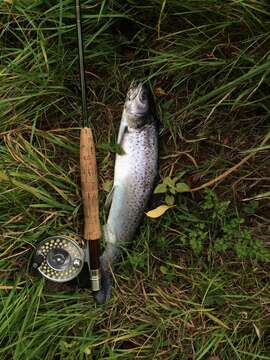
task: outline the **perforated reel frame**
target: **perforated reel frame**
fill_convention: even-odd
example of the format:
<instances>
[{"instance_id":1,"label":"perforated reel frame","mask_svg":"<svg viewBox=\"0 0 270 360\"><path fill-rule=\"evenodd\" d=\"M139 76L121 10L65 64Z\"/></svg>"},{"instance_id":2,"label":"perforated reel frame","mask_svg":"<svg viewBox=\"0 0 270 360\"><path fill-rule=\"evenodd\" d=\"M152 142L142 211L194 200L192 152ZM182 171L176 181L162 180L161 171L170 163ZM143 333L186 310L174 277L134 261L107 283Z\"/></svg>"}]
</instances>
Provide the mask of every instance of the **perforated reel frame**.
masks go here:
<instances>
[{"instance_id":1,"label":"perforated reel frame","mask_svg":"<svg viewBox=\"0 0 270 360\"><path fill-rule=\"evenodd\" d=\"M38 244L36 251L36 255L42 257L42 261L38 269L39 273L46 278L54 282L63 283L71 280L78 276L82 269L85 261L85 252L81 238L62 235L60 236L54 236L46 238Z\"/></svg>"}]
</instances>

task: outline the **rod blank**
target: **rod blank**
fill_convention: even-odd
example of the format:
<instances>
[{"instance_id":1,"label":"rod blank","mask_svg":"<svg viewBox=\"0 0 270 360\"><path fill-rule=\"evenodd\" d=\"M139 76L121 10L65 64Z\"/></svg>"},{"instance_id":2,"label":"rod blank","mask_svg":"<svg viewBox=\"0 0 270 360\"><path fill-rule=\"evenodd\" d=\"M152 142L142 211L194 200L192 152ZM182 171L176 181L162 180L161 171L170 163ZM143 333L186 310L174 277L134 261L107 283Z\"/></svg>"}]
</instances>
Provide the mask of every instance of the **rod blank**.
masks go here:
<instances>
[{"instance_id":1,"label":"rod blank","mask_svg":"<svg viewBox=\"0 0 270 360\"><path fill-rule=\"evenodd\" d=\"M87 112L86 88L85 73L84 59L83 42L82 34L81 21L81 9L80 0L76 0L76 13L77 31L78 43L79 59L80 79L81 89L82 109L82 113L83 127L89 127L90 123Z\"/></svg>"}]
</instances>

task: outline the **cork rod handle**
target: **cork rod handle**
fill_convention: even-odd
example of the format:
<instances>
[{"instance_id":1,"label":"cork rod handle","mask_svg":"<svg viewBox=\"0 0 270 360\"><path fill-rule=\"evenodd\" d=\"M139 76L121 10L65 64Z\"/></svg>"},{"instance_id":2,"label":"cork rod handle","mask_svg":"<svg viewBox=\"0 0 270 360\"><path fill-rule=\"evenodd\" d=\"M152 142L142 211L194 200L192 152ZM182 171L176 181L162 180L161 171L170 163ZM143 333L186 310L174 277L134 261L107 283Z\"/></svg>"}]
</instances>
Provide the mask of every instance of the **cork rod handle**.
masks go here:
<instances>
[{"instance_id":1,"label":"cork rod handle","mask_svg":"<svg viewBox=\"0 0 270 360\"><path fill-rule=\"evenodd\" d=\"M99 239L101 234L99 218L98 188L97 175L96 155L92 132L90 128L85 127L81 129L80 138L80 165L81 179L82 193L84 212L84 238L86 241L97 240Z\"/></svg>"}]
</instances>

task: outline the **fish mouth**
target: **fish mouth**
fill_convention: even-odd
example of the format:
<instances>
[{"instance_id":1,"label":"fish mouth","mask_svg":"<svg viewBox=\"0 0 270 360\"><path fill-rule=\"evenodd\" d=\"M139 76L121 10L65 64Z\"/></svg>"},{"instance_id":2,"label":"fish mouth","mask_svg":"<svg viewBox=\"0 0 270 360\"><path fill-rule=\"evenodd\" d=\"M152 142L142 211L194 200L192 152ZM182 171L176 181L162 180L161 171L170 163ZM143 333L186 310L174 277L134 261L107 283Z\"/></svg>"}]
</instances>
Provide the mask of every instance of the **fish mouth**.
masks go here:
<instances>
[{"instance_id":1,"label":"fish mouth","mask_svg":"<svg viewBox=\"0 0 270 360\"><path fill-rule=\"evenodd\" d=\"M134 88L133 89L143 86L143 83L141 81L133 79L131 82L130 87L130 89Z\"/></svg>"},{"instance_id":2,"label":"fish mouth","mask_svg":"<svg viewBox=\"0 0 270 360\"><path fill-rule=\"evenodd\" d=\"M129 114L137 117L142 117L146 115L146 111L141 112L129 111Z\"/></svg>"},{"instance_id":3,"label":"fish mouth","mask_svg":"<svg viewBox=\"0 0 270 360\"><path fill-rule=\"evenodd\" d=\"M143 88L143 83L141 82L136 81L138 80L133 80L131 83L131 84L128 91L128 97L130 101L134 100L137 96L139 96Z\"/></svg>"}]
</instances>

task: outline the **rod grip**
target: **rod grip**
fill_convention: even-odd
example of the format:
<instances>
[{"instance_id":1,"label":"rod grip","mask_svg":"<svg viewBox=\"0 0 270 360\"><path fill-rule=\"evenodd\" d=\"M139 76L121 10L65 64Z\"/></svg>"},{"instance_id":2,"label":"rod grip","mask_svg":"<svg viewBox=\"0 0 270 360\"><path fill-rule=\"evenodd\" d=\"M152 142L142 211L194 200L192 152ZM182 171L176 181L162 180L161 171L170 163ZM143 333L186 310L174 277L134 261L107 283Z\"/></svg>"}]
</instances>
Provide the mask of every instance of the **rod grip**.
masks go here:
<instances>
[{"instance_id":1,"label":"rod grip","mask_svg":"<svg viewBox=\"0 0 270 360\"><path fill-rule=\"evenodd\" d=\"M98 190L96 156L95 148L92 131L89 127L85 127L81 129L80 136L80 167L81 179L82 193L84 212L84 239L87 241L100 239L101 234L99 216Z\"/></svg>"}]
</instances>

